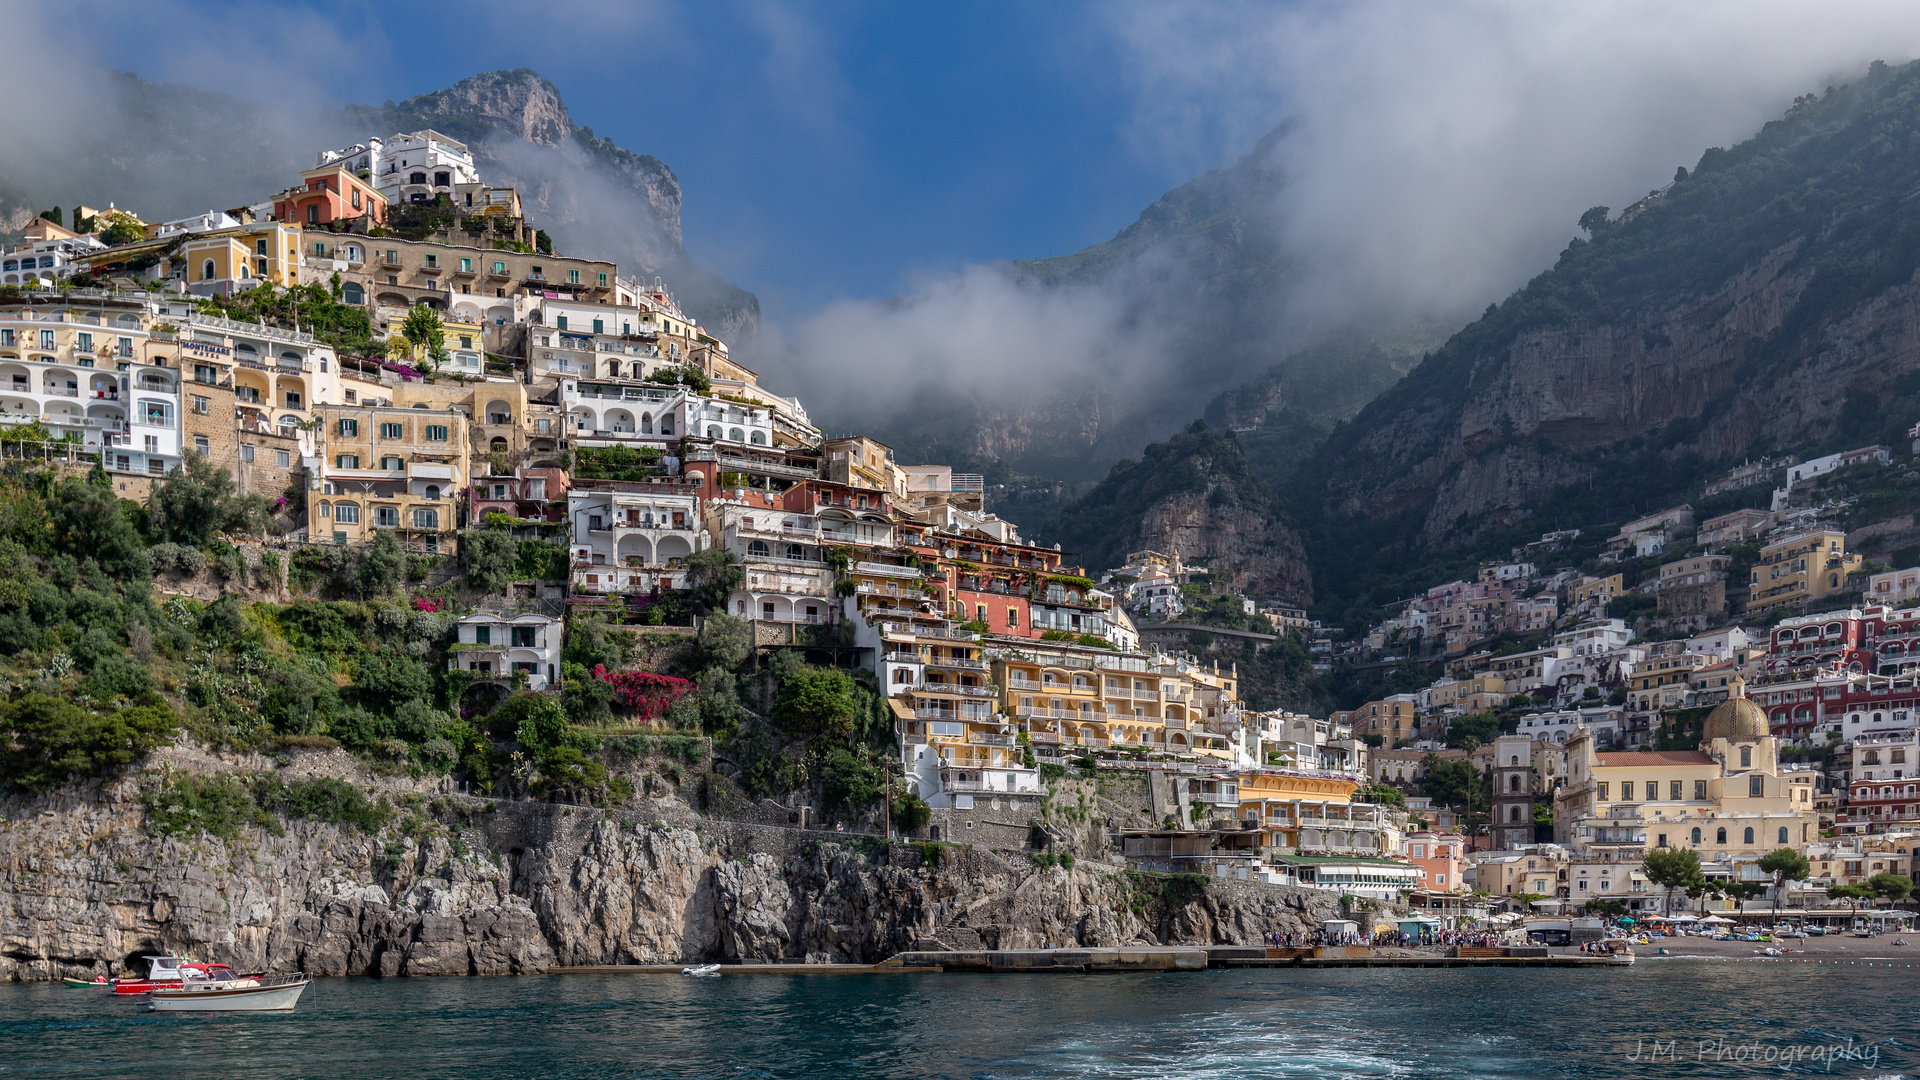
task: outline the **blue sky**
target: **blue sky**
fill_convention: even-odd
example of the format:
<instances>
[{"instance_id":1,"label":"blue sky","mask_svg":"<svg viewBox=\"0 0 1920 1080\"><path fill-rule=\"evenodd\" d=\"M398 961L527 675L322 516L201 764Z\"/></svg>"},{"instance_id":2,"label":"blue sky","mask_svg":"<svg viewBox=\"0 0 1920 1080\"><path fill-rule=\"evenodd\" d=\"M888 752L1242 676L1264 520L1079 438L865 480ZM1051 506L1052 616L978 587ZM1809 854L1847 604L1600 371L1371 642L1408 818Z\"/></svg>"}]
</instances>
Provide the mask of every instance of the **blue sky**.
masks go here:
<instances>
[{"instance_id":1,"label":"blue sky","mask_svg":"<svg viewBox=\"0 0 1920 1080\"><path fill-rule=\"evenodd\" d=\"M462 4L458 19L445 7L399 4L83 4L71 10L74 26L122 28L96 37L102 62L155 80L180 81L259 99L264 87L298 86L336 102L400 100L485 70L530 66L557 84L577 123L666 162L682 181L684 237L695 258L758 293L774 313L800 314L842 297L890 297L969 263L1063 254L1108 238L1163 192L1239 152L1223 145L1196 152L1141 133L1127 61L1103 9L1072 3L722 3L598 5ZM258 44L261 58L234 68L204 62L208 32ZM285 51L304 58L291 69L263 58Z\"/></svg>"}]
</instances>

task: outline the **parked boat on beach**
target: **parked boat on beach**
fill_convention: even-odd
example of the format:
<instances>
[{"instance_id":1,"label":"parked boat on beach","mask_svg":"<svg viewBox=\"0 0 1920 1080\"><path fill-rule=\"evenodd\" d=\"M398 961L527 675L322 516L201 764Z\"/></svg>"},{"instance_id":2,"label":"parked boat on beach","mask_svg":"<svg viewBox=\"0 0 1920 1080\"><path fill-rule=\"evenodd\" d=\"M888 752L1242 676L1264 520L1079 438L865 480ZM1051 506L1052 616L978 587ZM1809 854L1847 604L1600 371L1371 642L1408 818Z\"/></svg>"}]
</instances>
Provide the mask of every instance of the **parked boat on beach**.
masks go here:
<instances>
[{"instance_id":1,"label":"parked boat on beach","mask_svg":"<svg viewBox=\"0 0 1920 1080\"><path fill-rule=\"evenodd\" d=\"M149 1010L178 1012L285 1011L293 1009L310 980L301 973L255 979L235 977L229 970L186 978L180 987L156 989L149 993Z\"/></svg>"}]
</instances>

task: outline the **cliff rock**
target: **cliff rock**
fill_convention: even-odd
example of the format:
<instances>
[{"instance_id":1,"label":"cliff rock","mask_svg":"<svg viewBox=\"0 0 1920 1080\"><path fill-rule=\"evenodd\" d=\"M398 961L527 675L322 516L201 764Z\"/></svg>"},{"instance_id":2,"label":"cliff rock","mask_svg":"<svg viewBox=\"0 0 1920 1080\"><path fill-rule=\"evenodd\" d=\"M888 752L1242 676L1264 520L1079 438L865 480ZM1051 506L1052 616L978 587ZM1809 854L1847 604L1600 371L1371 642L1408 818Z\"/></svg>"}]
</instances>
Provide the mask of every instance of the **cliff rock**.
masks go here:
<instances>
[{"instance_id":1,"label":"cliff rock","mask_svg":"<svg viewBox=\"0 0 1920 1080\"><path fill-rule=\"evenodd\" d=\"M340 775L416 809L375 836L303 819L282 822L283 835L249 826L231 840L150 833L139 789L164 773L273 768L266 759L220 759L175 749L162 752L147 775L6 801L0 828L0 976L20 980L126 972L145 954L178 950L243 968L389 976L522 973L555 966L794 958L871 963L926 941L1009 948L1055 944L1247 943L1265 932L1309 929L1338 909L1332 893L1220 882L1181 893L1170 878L1128 874L1088 859L1073 871L1038 867L1022 852L870 841L706 818L692 812L669 787L625 810L481 800L361 773L343 754L307 755L293 766L303 775Z\"/></svg>"}]
</instances>

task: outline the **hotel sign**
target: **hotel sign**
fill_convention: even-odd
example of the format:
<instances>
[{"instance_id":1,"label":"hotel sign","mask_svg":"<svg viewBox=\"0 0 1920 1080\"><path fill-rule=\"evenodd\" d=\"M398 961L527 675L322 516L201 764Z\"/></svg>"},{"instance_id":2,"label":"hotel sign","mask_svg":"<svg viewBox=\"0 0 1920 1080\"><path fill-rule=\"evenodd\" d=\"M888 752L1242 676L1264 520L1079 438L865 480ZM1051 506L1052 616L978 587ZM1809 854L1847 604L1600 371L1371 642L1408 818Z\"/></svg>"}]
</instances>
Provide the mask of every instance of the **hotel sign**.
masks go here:
<instances>
[{"instance_id":1,"label":"hotel sign","mask_svg":"<svg viewBox=\"0 0 1920 1080\"><path fill-rule=\"evenodd\" d=\"M231 355L231 351L228 347L194 340L184 340L180 342L181 347L198 355L213 357Z\"/></svg>"}]
</instances>

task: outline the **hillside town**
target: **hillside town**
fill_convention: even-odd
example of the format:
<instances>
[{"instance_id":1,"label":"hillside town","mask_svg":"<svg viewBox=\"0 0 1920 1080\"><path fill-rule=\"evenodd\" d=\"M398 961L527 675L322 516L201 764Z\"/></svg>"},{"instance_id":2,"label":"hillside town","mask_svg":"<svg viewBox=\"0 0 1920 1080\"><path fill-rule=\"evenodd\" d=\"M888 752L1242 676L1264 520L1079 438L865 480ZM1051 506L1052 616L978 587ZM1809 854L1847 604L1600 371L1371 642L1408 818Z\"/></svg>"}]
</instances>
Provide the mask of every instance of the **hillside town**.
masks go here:
<instances>
[{"instance_id":1,"label":"hillside town","mask_svg":"<svg viewBox=\"0 0 1920 1080\"><path fill-rule=\"evenodd\" d=\"M451 663L472 679L540 693L558 690L567 620L682 634L718 614L749 624L752 648L870 674L890 709L901 792L928 808L921 836L950 842L992 822L1028 823L1062 777L1125 776L1144 779L1152 824L1114 830L1111 858L1130 869L1324 889L1356 904L1406 908L1451 930L1517 912L1842 914L1908 893L1920 823L1920 568L1871 571L1829 504L1809 495L1832 473L1895 468L1888 447L1738 467L1702 498L1777 482L1768 507L1703 518L1681 505L1626 523L1578 567L1554 568L1580 531L1549 533L1461 579L1401 601L1374 627L1333 631L1285 601L1226 597L1257 630L1193 620L1193 607L1221 600L1177 552L1140 551L1100 578L992 511L982 475L903 463L879 440L823 433L800 401L771 391L657 279L645 280L592 253L559 253L511 187L489 184L463 142L425 129L316 152L315 165L250 205L153 223L112 205L34 219L0 266L0 447L145 501L158 481L206 463L272 504L271 547L299 553L385 544L450 568L476 533L505 534L523 551L549 552L551 572L516 576L502 604L462 615ZM1262 642L1297 636L1318 674L1439 670L1437 679L1320 716L1250 708L1238 664L1199 643L1237 636ZM1662 871L1668 849L1697 855L1697 879ZM714 600L698 613L683 598L698 589Z\"/></svg>"}]
</instances>

